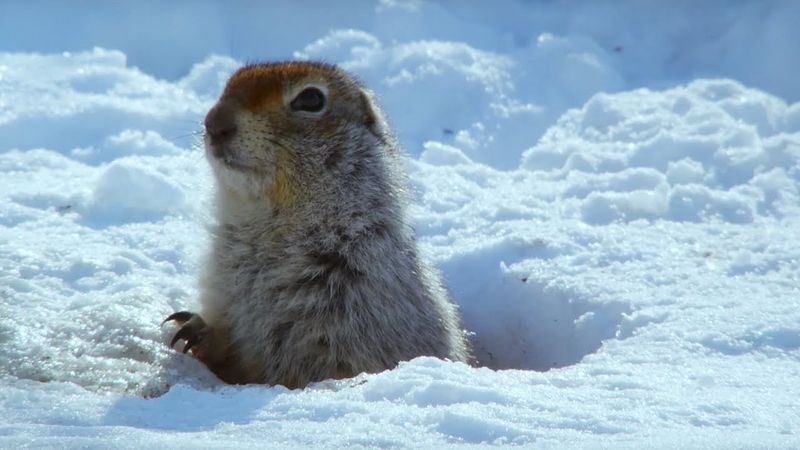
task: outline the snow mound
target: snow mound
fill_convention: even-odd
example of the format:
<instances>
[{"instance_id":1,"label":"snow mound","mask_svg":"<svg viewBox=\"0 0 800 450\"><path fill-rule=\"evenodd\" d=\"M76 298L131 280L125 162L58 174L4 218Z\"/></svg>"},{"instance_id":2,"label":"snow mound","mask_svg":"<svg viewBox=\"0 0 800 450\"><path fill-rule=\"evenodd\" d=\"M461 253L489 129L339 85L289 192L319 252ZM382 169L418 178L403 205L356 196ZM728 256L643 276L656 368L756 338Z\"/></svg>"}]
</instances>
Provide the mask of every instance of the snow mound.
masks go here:
<instances>
[{"instance_id":1,"label":"snow mound","mask_svg":"<svg viewBox=\"0 0 800 450\"><path fill-rule=\"evenodd\" d=\"M176 182L155 170L134 161L121 160L108 166L98 180L92 200L85 215L96 221L116 223L132 220L157 220L167 214L179 214L186 209L186 198L183 190Z\"/></svg>"},{"instance_id":2,"label":"snow mound","mask_svg":"<svg viewBox=\"0 0 800 450\"><path fill-rule=\"evenodd\" d=\"M660 95L641 90L610 96L602 93L594 97L581 109L568 112L543 137L538 144L524 153L521 167L532 172L547 172L568 181L560 196L565 199L580 199L581 218L588 223L599 224L640 219L662 219L697 222L718 219L734 223L752 222L757 216L797 215L798 194L796 186L800 172L797 163L800 147L800 129L792 121L794 109L775 97L748 89L733 81L696 81L686 87L669 90Z\"/></svg>"},{"instance_id":3,"label":"snow mound","mask_svg":"<svg viewBox=\"0 0 800 450\"><path fill-rule=\"evenodd\" d=\"M76 151L92 154L100 139L123 133L127 130L148 130L170 138L185 145L191 142L192 135L212 100L200 97L176 84L158 80L138 70L127 67L126 56L120 52L96 48L92 51L54 55L26 54L0 54L0 66L5 69L2 74L3 101L7 108L0 109L0 131L3 148L22 148L41 147L62 152ZM224 70L225 66L213 65L218 70ZM110 159L100 156L97 161Z\"/></svg>"}]
</instances>

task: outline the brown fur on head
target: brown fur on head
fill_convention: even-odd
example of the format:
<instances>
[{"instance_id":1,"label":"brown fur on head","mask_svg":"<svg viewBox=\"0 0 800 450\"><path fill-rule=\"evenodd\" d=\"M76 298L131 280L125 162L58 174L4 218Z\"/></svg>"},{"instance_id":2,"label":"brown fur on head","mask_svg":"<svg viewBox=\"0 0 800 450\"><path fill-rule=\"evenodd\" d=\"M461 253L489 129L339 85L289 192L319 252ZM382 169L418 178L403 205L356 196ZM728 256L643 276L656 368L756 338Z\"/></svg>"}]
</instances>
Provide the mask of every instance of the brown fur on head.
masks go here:
<instances>
[{"instance_id":1,"label":"brown fur on head","mask_svg":"<svg viewBox=\"0 0 800 450\"><path fill-rule=\"evenodd\" d=\"M367 131L378 138L380 133L376 128L378 113L364 88L334 66L320 63L292 62L248 65L233 74L218 101L206 117L205 141L208 157L223 186L236 194L253 199L267 198L275 206L289 206L307 196L309 184L326 181L325 172L347 170L335 164L344 159L340 153L357 145Z\"/></svg>"}]
</instances>

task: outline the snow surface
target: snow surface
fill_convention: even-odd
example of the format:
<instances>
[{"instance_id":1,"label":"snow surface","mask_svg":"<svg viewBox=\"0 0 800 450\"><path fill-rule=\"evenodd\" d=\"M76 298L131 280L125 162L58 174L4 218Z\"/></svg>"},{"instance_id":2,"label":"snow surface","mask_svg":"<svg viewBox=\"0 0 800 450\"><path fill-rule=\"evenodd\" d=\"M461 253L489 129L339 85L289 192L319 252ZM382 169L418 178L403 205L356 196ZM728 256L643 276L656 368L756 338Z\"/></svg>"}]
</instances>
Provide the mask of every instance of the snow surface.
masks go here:
<instances>
[{"instance_id":1,"label":"snow surface","mask_svg":"<svg viewBox=\"0 0 800 450\"><path fill-rule=\"evenodd\" d=\"M353 3L331 12L327 3L135 2L119 3L3 2L0 11L0 345L0 447L277 447L419 447L517 445L541 447L800 448L800 82L800 3L794 1L620 2L428 2L386 0ZM174 310L195 307L197 269L206 248L211 176L198 145L201 120L228 76L243 61L277 58L322 59L343 65L376 91L408 153L407 165L416 202L411 210L424 252L439 265L463 314L482 368L421 357L392 370L290 391L282 386L223 386L198 362L165 346L174 329L159 322Z\"/></svg>"}]
</instances>

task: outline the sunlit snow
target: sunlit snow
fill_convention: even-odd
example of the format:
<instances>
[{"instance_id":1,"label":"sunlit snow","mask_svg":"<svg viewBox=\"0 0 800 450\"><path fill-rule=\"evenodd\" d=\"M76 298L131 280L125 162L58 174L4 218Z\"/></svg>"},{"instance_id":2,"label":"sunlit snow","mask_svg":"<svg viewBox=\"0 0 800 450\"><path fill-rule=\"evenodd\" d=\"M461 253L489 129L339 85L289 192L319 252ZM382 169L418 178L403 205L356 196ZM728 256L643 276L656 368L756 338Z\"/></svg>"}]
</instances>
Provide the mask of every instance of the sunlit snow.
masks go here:
<instances>
[{"instance_id":1,"label":"sunlit snow","mask_svg":"<svg viewBox=\"0 0 800 450\"><path fill-rule=\"evenodd\" d=\"M440 2L386 0L353 2L7 2L0 7L0 373L0 447L180 448L421 447L518 445L540 448L739 448L800 446L800 86L800 2L792 1L563 2L559 1ZM294 392L281 386L224 386L200 362L166 347L174 328L159 324L171 311L196 308L198 268L207 246L212 178L200 146L201 121L230 73L245 61L316 58L342 65L375 91L408 155L405 162L414 196L413 219L423 252L440 268L461 311L481 367L419 357L387 372L319 383Z\"/></svg>"}]
</instances>

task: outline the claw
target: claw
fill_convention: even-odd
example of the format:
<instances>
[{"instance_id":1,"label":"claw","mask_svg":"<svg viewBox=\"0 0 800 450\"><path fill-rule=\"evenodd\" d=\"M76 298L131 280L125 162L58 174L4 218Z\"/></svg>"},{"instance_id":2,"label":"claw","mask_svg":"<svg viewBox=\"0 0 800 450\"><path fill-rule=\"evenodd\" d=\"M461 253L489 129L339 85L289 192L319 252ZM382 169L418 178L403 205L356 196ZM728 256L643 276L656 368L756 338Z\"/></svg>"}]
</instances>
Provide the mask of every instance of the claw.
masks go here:
<instances>
[{"instance_id":1,"label":"claw","mask_svg":"<svg viewBox=\"0 0 800 450\"><path fill-rule=\"evenodd\" d=\"M185 323L195 314L188 311L180 311L174 313L169 316L163 321L161 325L163 325L167 322L173 320L179 323L179 325Z\"/></svg>"},{"instance_id":2,"label":"claw","mask_svg":"<svg viewBox=\"0 0 800 450\"><path fill-rule=\"evenodd\" d=\"M193 335L187 338L187 342L182 351L184 353L186 353L192 348L199 342L199 340L196 335L193 334Z\"/></svg>"},{"instance_id":3,"label":"claw","mask_svg":"<svg viewBox=\"0 0 800 450\"><path fill-rule=\"evenodd\" d=\"M204 352L203 347L208 345L208 340L211 328L207 326L201 317L194 313L186 311L172 313L164 322L173 321L177 322L180 328L174 335L171 340L169 346L173 348L180 339L186 341L182 352L187 353L190 349L196 357L200 357Z\"/></svg>"},{"instance_id":4,"label":"claw","mask_svg":"<svg viewBox=\"0 0 800 450\"><path fill-rule=\"evenodd\" d=\"M194 336L193 331L187 327L183 327L177 331L170 342L170 347L173 347L177 341L182 339L187 340L187 348L191 346L188 344ZM188 349L188 348L184 350L184 354ZM196 341L196 337L194 340Z\"/></svg>"}]
</instances>

